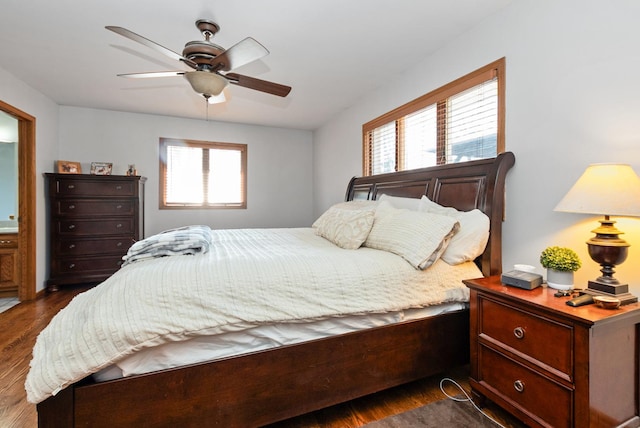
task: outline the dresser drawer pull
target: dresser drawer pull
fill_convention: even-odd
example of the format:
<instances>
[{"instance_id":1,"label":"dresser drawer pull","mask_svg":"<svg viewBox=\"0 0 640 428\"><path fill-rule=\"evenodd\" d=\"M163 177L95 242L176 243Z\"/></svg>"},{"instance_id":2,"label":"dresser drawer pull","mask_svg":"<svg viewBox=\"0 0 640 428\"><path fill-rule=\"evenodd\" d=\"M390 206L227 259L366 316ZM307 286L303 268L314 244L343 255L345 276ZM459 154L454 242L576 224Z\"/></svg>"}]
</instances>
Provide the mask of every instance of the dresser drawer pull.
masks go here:
<instances>
[{"instance_id":1,"label":"dresser drawer pull","mask_svg":"<svg viewBox=\"0 0 640 428\"><path fill-rule=\"evenodd\" d=\"M518 392L522 393L524 391L525 385L521 380L516 380L514 383L514 389Z\"/></svg>"},{"instance_id":2,"label":"dresser drawer pull","mask_svg":"<svg viewBox=\"0 0 640 428\"><path fill-rule=\"evenodd\" d=\"M71 269L75 268L75 264L73 263L72 262L69 266L69 269Z\"/></svg>"},{"instance_id":3,"label":"dresser drawer pull","mask_svg":"<svg viewBox=\"0 0 640 428\"><path fill-rule=\"evenodd\" d=\"M525 330L521 327L517 327L513 330L514 336L518 339L523 339L525 335Z\"/></svg>"},{"instance_id":4,"label":"dresser drawer pull","mask_svg":"<svg viewBox=\"0 0 640 428\"><path fill-rule=\"evenodd\" d=\"M75 225L73 224L72 224L68 226L68 229L72 230L75 229Z\"/></svg>"},{"instance_id":5,"label":"dresser drawer pull","mask_svg":"<svg viewBox=\"0 0 640 428\"><path fill-rule=\"evenodd\" d=\"M122 228L122 224L118 224L117 223L116 228Z\"/></svg>"},{"instance_id":6,"label":"dresser drawer pull","mask_svg":"<svg viewBox=\"0 0 640 428\"><path fill-rule=\"evenodd\" d=\"M68 209L69 208L71 210L75 209L75 205L69 205Z\"/></svg>"},{"instance_id":7,"label":"dresser drawer pull","mask_svg":"<svg viewBox=\"0 0 640 428\"><path fill-rule=\"evenodd\" d=\"M73 249L77 246L74 244L70 244L68 248L71 249Z\"/></svg>"},{"instance_id":8,"label":"dresser drawer pull","mask_svg":"<svg viewBox=\"0 0 640 428\"><path fill-rule=\"evenodd\" d=\"M117 210L122 209L122 205L117 205L116 208L119 209Z\"/></svg>"},{"instance_id":9,"label":"dresser drawer pull","mask_svg":"<svg viewBox=\"0 0 640 428\"><path fill-rule=\"evenodd\" d=\"M116 188L116 190L122 190L122 186L120 185L118 185L114 188Z\"/></svg>"},{"instance_id":10,"label":"dresser drawer pull","mask_svg":"<svg viewBox=\"0 0 640 428\"><path fill-rule=\"evenodd\" d=\"M122 242L118 242L116 245L118 247L120 247L124 244Z\"/></svg>"},{"instance_id":11,"label":"dresser drawer pull","mask_svg":"<svg viewBox=\"0 0 640 428\"><path fill-rule=\"evenodd\" d=\"M70 184L68 185L68 189L73 189L76 187L74 186L76 185Z\"/></svg>"}]
</instances>

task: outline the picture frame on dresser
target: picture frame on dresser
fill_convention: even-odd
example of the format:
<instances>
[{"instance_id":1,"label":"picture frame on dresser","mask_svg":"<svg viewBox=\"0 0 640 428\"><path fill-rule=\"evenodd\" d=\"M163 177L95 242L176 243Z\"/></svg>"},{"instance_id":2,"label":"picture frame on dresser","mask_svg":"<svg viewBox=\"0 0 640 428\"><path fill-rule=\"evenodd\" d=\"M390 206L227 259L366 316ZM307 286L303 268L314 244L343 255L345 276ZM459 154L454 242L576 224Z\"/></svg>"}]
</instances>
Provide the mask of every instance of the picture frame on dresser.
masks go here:
<instances>
[{"instance_id":1,"label":"picture frame on dresser","mask_svg":"<svg viewBox=\"0 0 640 428\"><path fill-rule=\"evenodd\" d=\"M81 174L82 170L81 163L79 162L72 161L58 160L56 163L56 167L57 173L64 174Z\"/></svg>"},{"instance_id":2,"label":"picture frame on dresser","mask_svg":"<svg viewBox=\"0 0 640 428\"><path fill-rule=\"evenodd\" d=\"M91 162L91 168L90 173L93 175L111 175L112 171L112 168L113 164L109 162Z\"/></svg>"}]
</instances>

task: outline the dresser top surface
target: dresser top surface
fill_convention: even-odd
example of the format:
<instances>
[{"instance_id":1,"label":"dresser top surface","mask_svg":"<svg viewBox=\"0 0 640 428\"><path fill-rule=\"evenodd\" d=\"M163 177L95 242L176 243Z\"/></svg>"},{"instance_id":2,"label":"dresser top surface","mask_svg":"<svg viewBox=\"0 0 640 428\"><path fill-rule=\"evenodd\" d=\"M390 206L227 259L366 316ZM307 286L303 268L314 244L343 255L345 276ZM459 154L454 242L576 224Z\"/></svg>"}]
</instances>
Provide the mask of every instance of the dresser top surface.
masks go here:
<instances>
[{"instance_id":1,"label":"dresser top surface","mask_svg":"<svg viewBox=\"0 0 640 428\"><path fill-rule=\"evenodd\" d=\"M554 297L556 291L543 285L532 290L523 289L502 284L499 276L492 276L486 278L482 278L464 281L469 288L517 303L522 304L545 311L563 315L582 323L593 324L629 317L637 318L640 323L640 303L635 303L624 305L615 310L601 308L594 304L577 307L573 307L566 304L567 300L571 299L571 296L563 297Z\"/></svg>"}]
</instances>

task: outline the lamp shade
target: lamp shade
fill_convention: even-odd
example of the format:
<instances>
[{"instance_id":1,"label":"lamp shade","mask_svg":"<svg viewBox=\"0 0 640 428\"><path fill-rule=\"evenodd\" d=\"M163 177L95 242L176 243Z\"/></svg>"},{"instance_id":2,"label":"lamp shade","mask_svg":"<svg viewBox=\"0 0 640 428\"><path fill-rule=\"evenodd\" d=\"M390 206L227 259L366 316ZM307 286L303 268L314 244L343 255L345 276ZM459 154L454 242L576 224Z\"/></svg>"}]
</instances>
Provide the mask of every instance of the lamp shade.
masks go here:
<instances>
[{"instance_id":1,"label":"lamp shade","mask_svg":"<svg viewBox=\"0 0 640 428\"><path fill-rule=\"evenodd\" d=\"M184 76L188 81L196 92L206 96L216 96L220 94L227 85L228 83L227 79L213 72L203 71L193 71L184 73Z\"/></svg>"},{"instance_id":2,"label":"lamp shade","mask_svg":"<svg viewBox=\"0 0 640 428\"><path fill-rule=\"evenodd\" d=\"M640 179L629 164L591 164L565 196L557 205L554 210L565 212L606 215L627 216L640 216Z\"/></svg>"}]
</instances>

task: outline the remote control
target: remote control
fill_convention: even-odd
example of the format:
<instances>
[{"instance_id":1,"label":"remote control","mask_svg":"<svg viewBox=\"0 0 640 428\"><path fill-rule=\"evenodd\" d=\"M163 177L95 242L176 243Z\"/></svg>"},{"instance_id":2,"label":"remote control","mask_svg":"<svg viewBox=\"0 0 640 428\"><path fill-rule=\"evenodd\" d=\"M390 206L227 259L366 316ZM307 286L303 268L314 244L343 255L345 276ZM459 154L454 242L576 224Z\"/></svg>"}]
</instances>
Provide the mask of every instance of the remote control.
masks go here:
<instances>
[{"instance_id":1,"label":"remote control","mask_svg":"<svg viewBox=\"0 0 640 428\"><path fill-rule=\"evenodd\" d=\"M588 294L583 294L579 296L571 299L566 302L567 305L575 307L586 305L594 303L594 300L592 295Z\"/></svg>"}]
</instances>

